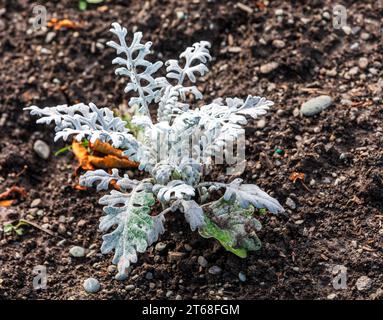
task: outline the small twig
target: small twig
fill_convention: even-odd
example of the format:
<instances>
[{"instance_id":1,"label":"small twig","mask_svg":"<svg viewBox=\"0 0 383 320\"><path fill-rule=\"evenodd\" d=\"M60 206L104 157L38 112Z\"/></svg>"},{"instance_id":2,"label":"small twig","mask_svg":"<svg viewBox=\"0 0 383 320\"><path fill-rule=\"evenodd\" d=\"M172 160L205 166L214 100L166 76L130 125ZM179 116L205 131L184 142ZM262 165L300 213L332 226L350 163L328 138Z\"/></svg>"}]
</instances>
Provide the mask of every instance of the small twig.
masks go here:
<instances>
[{"instance_id":1,"label":"small twig","mask_svg":"<svg viewBox=\"0 0 383 320\"><path fill-rule=\"evenodd\" d=\"M18 173L17 173L15 177L17 178L21 176L26 170L28 167L27 165L24 165L23 169Z\"/></svg>"},{"instance_id":2,"label":"small twig","mask_svg":"<svg viewBox=\"0 0 383 320\"><path fill-rule=\"evenodd\" d=\"M60 238L64 239L66 239L58 235L56 235L52 232L42 227L35 223L25 219L19 219L19 223L24 223L32 226L46 233L51 236L55 237L56 236Z\"/></svg>"},{"instance_id":3,"label":"small twig","mask_svg":"<svg viewBox=\"0 0 383 320\"><path fill-rule=\"evenodd\" d=\"M312 193L312 190L308 188L306 184L301 180L299 180L303 186L308 192Z\"/></svg>"}]
</instances>

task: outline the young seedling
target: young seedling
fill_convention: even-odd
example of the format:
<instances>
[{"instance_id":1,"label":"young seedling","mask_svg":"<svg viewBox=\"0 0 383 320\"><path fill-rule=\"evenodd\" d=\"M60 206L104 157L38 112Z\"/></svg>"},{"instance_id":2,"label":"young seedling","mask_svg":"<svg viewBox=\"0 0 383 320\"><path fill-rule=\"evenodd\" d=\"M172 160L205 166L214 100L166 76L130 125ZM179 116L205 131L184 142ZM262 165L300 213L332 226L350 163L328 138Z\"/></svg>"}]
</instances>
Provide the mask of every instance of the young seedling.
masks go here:
<instances>
[{"instance_id":1,"label":"young seedling","mask_svg":"<svg viewBox=\"0 0 383 320\"><path fill-rule=\"evenodd\" d=\"M79 179L82 186L96 186L97 191L106 190L111 187L115 188L98 202L104 206L105 216L100 219L100 230L106 232L116 227L103 237L102 253L106 254L114 250L113 262L118 266L118 279L124 279L131 264L137 262L137 252L143 252L156 241L165 230L165 218L171 212L182 212L192 231L198 230L202 237L214 237L228 250L241 257L246 257L247 252L260 249L260 242L256 233L262 228L257 216L266 210L275 214L284 211L278 201L267 194L256 185L243 183L242 179L238 178L229 183L205 181L205 170L211 168L220 155L230 149L235 141L244 135L243 125L247 123L246 117L256 118L260 115L264 115L273 103L261 97L249 96L245 100L238 98L216 99L212 103L191 109L188 101L202 98L202 94L196 86L186 84L196 82L198 75L203 76L208 70L206 65L211 59L209 51L210 44L205 41L198 42L181 53L180 60L170 60L166 62L166 77L155 77L156 72L164 65L159 61L153 63L146 59L151 47L151 42L141 43L142 33L136 32L130 45L126 41L127 30L113 22L111 32L117 36L118 42L111 41L107 44L116 50L118 56L111 62L117 65L116 74L130 79L125 88L125 92L133 92L138 95L130 98L129 106L138 105L138 114L133 117L132 123L141 128L137 136L132 135L124 121L107 108L99 108L93 103L40 108L34 106L25 108L40 118L37 123L55 123L55 140L72 138L79 142L86 139L92 144L98 141L109 144L139 164L139 169L148 172L147 178L140 181L121 175L115 168L108 172L102 170L88 171ZM151 105L157 105L157 123L153 122L150 113ZM195 157L193 151L204 156ZM158 210L157 202L161 204L162 210Z\"/></svg>"},{"instance_id":2,"label":"young seedling","mask_svg":"<svg viewBox=\"0 0 383 320\"><path fill-rule=\"evenodd\" d=\"M88 4L99 4L103 2L105 0L79 0L78 6L79 4L79 9L83 11L87 9Z\"/></svg>"}]
</instances>

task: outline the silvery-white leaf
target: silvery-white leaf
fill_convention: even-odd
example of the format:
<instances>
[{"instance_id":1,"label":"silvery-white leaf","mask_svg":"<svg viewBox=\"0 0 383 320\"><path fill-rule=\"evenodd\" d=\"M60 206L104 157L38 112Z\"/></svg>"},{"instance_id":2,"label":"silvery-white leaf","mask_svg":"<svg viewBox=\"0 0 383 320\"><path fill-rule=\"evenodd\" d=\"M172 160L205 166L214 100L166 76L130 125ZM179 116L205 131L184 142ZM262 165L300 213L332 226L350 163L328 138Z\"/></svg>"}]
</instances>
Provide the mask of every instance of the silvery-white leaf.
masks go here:
<instances>
[{"instance_id":1,"label":"silvery-white leaf","mask_svg":"<svg viewBox=\"0 0 383 320\"><path fill-rule=\"evenodd\" d=\"M188 77L190 81L195 82L196 80L196 73L202 76L208 71L208 69L205 64L212 59L211 58L208 48L210 48L210 43L206 41L200 41L187 48L180 56L181 59L184 58L185 62L184 68L181 68L177 60L168 60L166 63L167 77L172 79L176 79L179 85L182 85L186 77Z\"/></svg>"},{"instance_id":2,"label":"silvery-white leaf","mask_svg":"<svg viewBox=\"0 0 383 320\"><path fill-rule=\"evenodd\" d=\"M137 252L144 252L149 244L150 244L164 231L162 218L154 218L150 216L151 208L155 202L151 184L146 182L141 182L128 194L112 190L110 194L105 196L100 199L100 204L105 205L104 211L107 215L101 218L100 223L100 231L108 231L113 225L118 225L113 231L103 236L103 243L101 249L102 254L106 254L114 250L115 252L113 262L118 268L118 278L123 278L131 263L137 262Z\"/></svg>"},{"instance_id":3,"label":"silvery-white leaf","mask_svg":"<svg viewBox=\"0 0 383 320\"><path fill-rule=\"evenodd\" d=\"M205 225L204 217L204 213L202 208L193 200L182 200L181 203L181 207L182 205L186 221L188 222L192 231L194 231L199 228Z\"/></svg>"},{"instance_id":4,"label":"silvery-white leaf","mask_svg":"<svg viewBox=\"0 0 383 320\"><path fill-rule=\"evenodd\" d=\"M56 125L55 130L56 132L55 141L61 138L66 140L71 136L75 136L76 141L80 141L85 138L93 142L100 140L104 142L110 142L115 148L128 148L135 140L126 127L126 122L121 120L119 117L115 117L110 109L106 108L99 109L92 102L88 105L82 103L71 106L63 105L49 108L47 107L41 109L34 105L24 109L29 110L32 115L36 115L41 118L36 121L39 123L49 124L54 121Z\"/></svg>"},{"instance_id":5,"label":"silvery-white leaf","mask_svg":"<svg viewBox=\"0 0 383 320\"><path fill-rule=\"evenodd\" d=\"M162 185L155 185L153 188L153 193L157 193L157 197L160 201L165 203L170 201L172 199L183 199L188 200L195 195L195 191L193 187L184 183L183 181L179 180L171 180L166 186Z\"/></svg>"},{"instance_id":6,"label":"silvery-white leaf","mask_svg":"<svg viewBox=\"0 0 383 320\"><path fill-rule=\"evenodd\" d=\"M111 174L101 169L93 171L88 171L80 177L79 181L81 186L92 187L95 183L97 186L97 191L103 190L107 190L111 181L114 180L117 184L122 190L126 190L134 188L139 182L136 180L131 180L127 174L122 177L119 176L118 169L113 169Z\"/></svg>"},{"instance_id":7,"label":"silvery-white leaf","mask_svg":"<svg viewBox=\"0 0 383 320\"><path fill-rule=\"evenodd\" d=\"M251 204L257 208L266 208L271 212L275 214L282 212L284 212L284 210L277 200L271 197L257 186L252 184L242 184L242 179L238 178L226 186L226 191L224 195L224 199L228 201L235 200L239 203L241 207L246 208Z\"/></svg>"},{"instance_id":8,"label":"silvery-white leaf","mask_svg":"<svg viewBox=\"0 0 383 320\"><path fill-rule=\"evenodd\" d=\"M253 96L249 95L246 100L243 106L239 107L237 113L250 116L253 118L257 118L258 116L266 114L269 109L269 107L274 105L275 104L271 101L270 101L263 97Z\"/></svg>"},{"instance_id":9,"label":"silvery-white leaf","mask_svg":"<svg viewBox=\"0 0 383 320\"><path fill-rule=\"evenodd\" d=\"M126 28L122 28L118 23L113 23L110 31L118 37L119 43L112 41L107 42L107 45L115 49L118 55L123 55L123 57L118 57L114 59L112 63L122 66L116 69L116 74L128 76L131 82L125 87L125 92L133 91L138 93L138 97L132 97L130 100L129 105L139 104L140 108L140 112L150 117L148 106L152 101L158 101L161 89L168 84L165 78L154 78L154 74L162 67L163 63L159 61L154 63L149 62L146 57L150 52L152 42L141 43L142 37L142 32L135 32L130 46L127 45L126 40L127 31ZM138 70L143 70L140 72L136 71Z\"/></svg>"}]
</instances>

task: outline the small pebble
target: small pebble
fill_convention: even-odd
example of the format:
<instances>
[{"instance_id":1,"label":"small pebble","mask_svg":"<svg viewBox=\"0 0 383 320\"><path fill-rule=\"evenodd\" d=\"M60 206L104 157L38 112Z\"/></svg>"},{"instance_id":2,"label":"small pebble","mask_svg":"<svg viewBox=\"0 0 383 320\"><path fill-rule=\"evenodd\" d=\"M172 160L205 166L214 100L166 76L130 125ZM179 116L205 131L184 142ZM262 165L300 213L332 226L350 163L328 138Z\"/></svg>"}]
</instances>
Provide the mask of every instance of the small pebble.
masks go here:
<instances>
[{"instance_id":1,"label":"small pebble","mask_svg":"<svg viewBox=\"0 0 383 320\"><path fill-rule=\"evenodd\" d=\"M324 177L322 181L324 184L331 184L331 179L328 177Z\"/></svg>"},{"instance_id":2,"label":"small pebble","mask_svg":"<svg viewBox=\"0 0 383 320\"><path fill-rule=\"evenodd\" d=\"M243 282L245 282L247 280L246 275L245 273L241 271L242 272L239 272L238 276L240 281Z\"/></svg>"},{"instance_id":3,"label":"small pebble","mask_svg":"<svg viewBox=\"0 0 383 320\"><path fill-rule=\"evenodd\" d=\"M69 251L69 252L72 257L81 258L79 257L84 257L85 255L85 249L83 247L77 246L73 246Z\"/></svg>"},{"instance_id":4,"label":"small pebble","mask_svg":"<svg viewBox=\"0 0 383 320\"><path fill-rule=\"evenodd\" d=\"M50 153L50 149L49 147L44 141L40 140L36 140L33 146L33 148L37 155L41 158L45 160L49 158Z\"/></svg>"},{"instance_id":5,"label":"small pebble","mask_svg":"<svg viewBox=\"0 0 383 320\"><path fill-rule=\"evenodd\" d=\"M281 49L285 47L285 42L281 40L277 39L275 39L274 41L273 39L272 45L276 48Z\"/></svg>"},{"instance_id":6,"label":"small pebble","mask_svg":"<svg viewBox=\"0 0 383 320\"><path fill-rule=\"evenodd\" d=\"M358 50L360 46L358 42L353 43L350 47L350 49L354 51Z\"/></svg>"},{"instance_id":7,"label":"small pebble","mask_svg":"<svg viewBox=\"0 0 383 320\"><path fill-rule=\"evenodd\" d=\"M330 20L331 18L331 14L327 11L325 11L322 15L323 18L327 20Z\"/></svg>"},{"instance_id":8,"label":"small pebble","mask_svg":"<svg viewBox=\"0 0 383 320\"><path fill-rule=\"evenodd\" d=\"M266 126L266 122L265 119L262 119L258 120L256 125L258 129L262 129Z\"/></svg>"},{"instance_id":9,"label":"small pebble","mask_svg":"<svg viewBox=\"0 0 383 320\"><path fill-rule=\"evenodd\" d=\"M41 52L40 50L41 54L43 54L48 55L52 53L52 51L46 48L41 48Z\"/></svg>"},{"instance_id":10,"label":"small pebble","mask_svg":"<svg viewBox=\"0 0 383 320\"><path fill-rule=\"evenodd\" d=\"M286 200L286 204L290 209L295 210L296 208L296 204L289 196Z\"/></svg>"},{"instance_id":11,"label":"small pebble","mask_svg":"<svg viewBox=\"0 0 383 320\"><path fill-rule=\"evenodd\" d=\"M55 37L56 35L56 33L52 31L53 32L48 32L46 36L45 41L46 43L50 43Z\"/></svg>"},{"instance_id":12,"label":"small pebble","mask_svg":"<svg viewBox=\"0 0 383 320\"><path fill-rule=\"evenodd\" d=\"M342 27L343 32L347 35L350 35L352 31L351 27L350 27L346 25Z\"/></svg>"},{"instance_id":13,"label":"small pebble","mask_svg":"<svg viewBox=\"0 0 383 320\"><path fill-rule=\"evenodd\" d=\"M86 292L91 293L95 293L99 291L101 286L98 280L94 278L89 278L84 281L83 286Z\"/></svg>"},{"instance_id":14,"label":"small pebble","mask_svg":"<svg viewBox=\"0 0 383 320\"><path fill-rule=\"evenodd\" d=\"M126 288L127 291L133 291L135 289L135 285L131 284L129 285L127 285Z\"/></svg>"},{"instance_id":15,"label":"small pebble","mask_svg":"<svg viewBox=\"0 0 383 320\"><path fill-rule=\"evenodd\" d=\"M198 258L198 262L201 267L206 267L208 265L208 261L202 256L199 256Z\"/></svg>"},{"instance_id":16,"label":"small pebble","mask_svg":"<svg viewBox=\"0 0 383 320\"><path fill-rule=\"evenodd\" d=\"M327 298L328 300L332 300L336 298L337 295L334 293L332 293L328 295Z\"/></svg>"},{"instance_id":17,"label":"small pebble","mask_svg":"<svg viewBox=\"0 0 383 320\"><path fill-rule=\"evenodd\" d=\"M364 40L368 40L370 38L370 34L369 34L365 32L364 32L362 33L361 34L361 39Z\"/></svg>"},{"instance_id":18,"label":"small pebble","mask_svg":"<svg viewBox=\"0 0 383 320\"><path fill-rule=\"evenodd\" d=\"M361 277L357 279L356 284L355 284L359 292L360 291L364 291L370 289L372 284L372 280L366 276L361 276Z\"/></svg>"},{"instance_id":19,"label":"small pebble","mask_svg":"<svg viewBox=\"0 0 383 320\"><path fill-rule=\"evenodd\" d=\"M155 250L159 252L163 251L166 247L167 245L167 244L162 242L158 242L155 247Z\"/></svg>"},{"instance_id":20,"label":"small pebble","mask_svg":"<svg viewBox=\"0 0 383 320\"><path fill-rule=\"evenodd\" d=\"M146 279L148 280L152 280L153 278L154 277L152 272L147 272L145 276Z\"/></svg>"},{"instance_id":21,"label":"small pebble","mask_svg":"<svg viewBox=\"0 0 383 320\"><path fill-rule=\"evenodd\" d=\"M333 102L333 99L329 96L323 95L315 98L311 99L306 102L302 104L301 108L300 112L301 111L302 115L309 117L318 114L322 111L329 107Z\"/></svg>"},{"instance_id":22,"label":"small pebble","mask_svg":"<svg viewBox=\"0 0 383 320\"><path fill-rule=\"evenodd\" d=\"M209 268L208 272L213 275L217 275L221 273L222 271L222 269L218 266L213 266Z\"/></svg>"},{"instance_id":23,"label":"small pebble","mask_svg":"<svg viewBox=\"0 0 383 320\"><path fill-rule=\"evenodd\" d=\"M185 244L184 246L185 250L189 252L193 250L193 249L189 244Z\"/></svg>"},{"instance_id":24,"label":"small pebble","mask_svg":"<svg viewBox=\"0 0 383 320\"><path fill-rule=\"evenodd\" d=\"M279 67L279 64L276 62L272 62L265 64L260 67L260 72L263 74L268 74L275 70Z\"/></svg>"},{"instance_id":25,"label":"small pebble","mask_svg":"<svg viewBox=\"0 0 383 320\"><path fill-rule=\"evenodd\" d=\"M348 73L349 73L349 75L353 76L358 74L359 72L359 67L356 66L356 67L351 68Z\"/></svg>"},{"instance_id":26,"label":"small pebble","mask_svg":"<svg viewBox=\"0 0 383 320\"><path fill-rule=\"evenodd\" d=\"M37 198L38 199L34 199L31 204L30 207L33 208L39 207L41 205L42 201L41 199Z\"/></svg>"},{"instance_id":27,"label":"small pebble","mask_svg":"<svg viewBox=\"0 0 383 320\"><path fill-rule=\"evenodd\" d=\"M112 274L116 273L117 269L118 268L114 265L109 265L107 269L108 273Z\"/></svg>"},{"instance_id":28,"label":"small pebble","mask_svg":"<svg viewBox=\"0 0 383 320\"><path fill-rule=\"evenodd\" d=\"M180 11L177 11L176 14L177 18L181 20L181 18L182 20L185 16L184 12Z\"/></svg>"},{"instance_id":29,"label":"small pebble","mask_svg":"<svg viewBox=\"0 0 383 320\"><path fill-rule=\"evenodd\" d=\"M364 57L361 57L358 62L358 64L361 70L362 68L363 70L366 69L369 63L368 59Z\"/></svg>"}]
</instances>

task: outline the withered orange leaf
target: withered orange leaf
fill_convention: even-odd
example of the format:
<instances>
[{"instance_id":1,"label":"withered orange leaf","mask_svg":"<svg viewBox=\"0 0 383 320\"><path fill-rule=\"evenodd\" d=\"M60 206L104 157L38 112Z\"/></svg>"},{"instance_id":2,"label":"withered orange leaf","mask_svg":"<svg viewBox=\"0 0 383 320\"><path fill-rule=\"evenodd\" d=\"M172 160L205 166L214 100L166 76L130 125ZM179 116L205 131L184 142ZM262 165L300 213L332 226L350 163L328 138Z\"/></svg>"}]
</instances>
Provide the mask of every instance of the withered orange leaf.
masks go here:
<instances>
[{"instance_id":1,"label":"withered orange leaf","mask_svg":"<svg viewBox=\"0 0 383 320\"><path fill-rule=\"evenodd\" d=\"M100 140L96 140L95 142L90 144L90 148L95 151L99 152L106 155L113 155L119 157L124 157L123 154L122 150L117 149L113 147L109 144L101 141Z\"/></svg>"},{"instance_id":2,"label":"withered orange leaf","mask_svg":"<svg viewBox=\"0 0 383 320\"><path fill-rule=\"evenodd\" d=\"M80 184L77 184L72 187L76 190L83 191L87 190L87 187L79 185Z\"/></svg>"},{"instance_id":3,"label":"withered orange leaf","mask_svg":"<svg viewBox=\"0 0 383 320\"><path fill-rule=\"evenodd\" d=\"M104 157L98 157L89 155L88 158L89 158L89 162L94 166L98 168L104 169L117 168L137 168L138 164L126 158L123 158L117 157L113 155L107 155Z\"/></svg>"},{"instance_id":4,"label":"withered orange leaf","mask_svg":"<svg viewBox=\"0 0 383 320\"><path fill-rule=\"evenodd\" d=\"M15 198L19 196L24 197L28 196L27 195L27 193L24 188L15 186L12 186L11 188L0 194L0 200L7 200L11 198Z\"/></svg>"},{"instance_id":5,"label":"withered orange leaf","mask_svg":"<svg viewBox=\"0 0 383 320\"><path fill-rule=\"evenodd\" d=\"M80 143L75 140L73 140L72 145L72 150L75 156L79 163L79 167L80 167L84 170L88 171L89 170L94 170L94 169L93 165L89 162L89 154L86 148Z\"/></svg>"},{"instance_id":6,"label":"withered orange leaf","mask_svg":"<svg viewBox=\"0 0 383 320\"><path fill-rule=\"evenodd\" d=\"M115 168L137 168L139 164L131 160L127 157L122 155L122 150L117 149L106 143L97 140L93 143L89 145L92 150L107 156L98 156L90 155L87 149L80 143L74 140L72 144L72 148L73 152L79 163L79 165L84 171L93 170L96 168L106 169Z\"/></svg>"},{"instance_id":7,"label":"withered orange leaf","mask_svg":"<svg viewBox=\"0 0 383 320\"><path fill-rule=\"evenodd\" d=\"M8 207L12 205L14 201L15 200L1 200L0 203L0 207Z\"/></svg>"},{"instance_id":8,"label":"withered orange leaf","mask_svg":"<svg viewBox=\"0 0 383 320\"><path fill-rule=\"evenodd\" d=\"M63 28L71 29L75 29L77 28L77 24L74 21L67 19L58 20L57 18L52 18L47 24L48 27L53 27L55 31L56 30L59 30Z\"/></svg>"},{"instance_id":9,"label":"withered orange leaf","mask_svg":"<svg viewBox=\"0 0 383 320\"><path fill-rule=\"evenodd\" d=\"M303 173L298 172L294 172L290 175L289 179L294 183L298 180L304 180L305 176L305 174Z\"/></svg>"}]
</instances>

